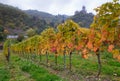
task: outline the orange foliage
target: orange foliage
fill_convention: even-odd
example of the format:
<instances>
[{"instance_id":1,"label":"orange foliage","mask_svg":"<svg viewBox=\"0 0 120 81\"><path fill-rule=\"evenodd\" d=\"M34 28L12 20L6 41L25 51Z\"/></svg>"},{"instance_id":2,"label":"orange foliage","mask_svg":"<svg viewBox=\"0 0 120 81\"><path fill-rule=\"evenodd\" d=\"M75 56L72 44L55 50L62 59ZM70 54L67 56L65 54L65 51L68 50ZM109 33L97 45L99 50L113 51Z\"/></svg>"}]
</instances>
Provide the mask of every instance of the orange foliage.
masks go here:
<instances>
[{"instance_id":1,"label":"orange foliage","mask_svg":"<svg viewBox=\"0 0 120 81\"><path fill-rule=\"evenodd\" d=\"M87 49L85 47L82 52L83 54L87 54Z\"/></svg>"},{"instance_id":2,"label":"orange foliage","mask_svg":"<svg viewBox=\"0 0 120 81\"><path fill-rule=\"evenodd\" d=\"M88 52L86 48L84 48L82 52L82 58L88 59L86 58L88 58L87 54Z\"/></svg>"},{"instance_id":3,"label":"orange foliage","mask_svg":"<svg viewBox=\"0 0 120 81\"><path fill-rule=\"evenodd\" d=\"M90 40L87 44L87 47L90 49L94 48L93 47L92 41L91 43Z\"/></svg>"},{"instance_id":4,"label":"orange foliage","mask_svg":"<svg viewBox=\"0 0 120 81\"><path fill-rule=\"evenodd\" d=\"M117 58L117 59L120 63L120 54Z\"/></svg>"},{"instance_id":5,"label":"orange foliage","mask_svg":"<svg viewBox=\"0 0 120 81\"><path fill-rule=\"evenodd\" d=\"M51 52L56 52L57 50L57 48L53 46L51 49Z\"/></svg>"},{"instance_id":6,"label":"orange foliage","mask_svg":"<svg viewBox=\"0 0 120 81\"><path fill-rule=\"evenodd\" d=\"M108 48L108 52L112 52L112 51L114 47L114 45L109 45Z\"/></svg>"},{"instance_id":7,"label":"orange foliage","mask_svg":"<svg viewBox=\"0 0 120 81\"><path fill-rule=\"evenodd\" d=\"M75 46L71 43L69 43L68 46L69 48L73 48L71 47Z\"/></svg>"},{"instance_id":8,"label":"orange foliage","mask_svg":"<svg viewBox=\"0 0 120 81\"><path fill-rule=\"evenodd\" d=\"M89 40L93 40L95 36L95 34L94 29L91 29L91 31L89 35L88 34Z\"/></svg>"},{"instance_id":9,"label":"orange foliage","mask_svg":"<svg viewBox=\"0 0 120 81\"><path fill-rule=\"evenodd\" d=\"M93 50L95 52L97 52L98 48L99 47L94 47Z\"/></svg>"},{"instance_id":10,"label":"orange foliage","mask_svg":"<svg viewBox=\"0 0 120 81\"><path fill-rule=\"evenodd\" d=\"M120 39L120 34L118 36Z\"/></svg>"},{"instance_id":11,"label":"orange foliage","mask_svg":"<svg viewBox=\"0 0 120 81\"><path fill-rule=\"evenodd\" d=\"M101 42L106 40L106 37L102 36L100 42L101 40Z\"/></svg>"},{"instance_id":12,"label":"orange foliage","mask_svg":"<svg viewBox=\"0 0 120 81\"><path fill-rule=\"evenodd\" d=\"M101 35L101 40L104 41L107 39L108 33L106 30L101 30L102 36Z\"/></svg>"},{"instance_id":13,"label":"orange foliage","mask_svg":"<svg viewBox=\"0 0 120 81\"><path fill-rule=\"evenodd\" d=\"M8 30L4 30L5 35L6 34L9 34L9 31Z\"/></svg>"},{"instance_id":14,"label":"orange foliage","mask_svg":"<svg viewBox=\"0 0 120 81\"><path fill-rule=\"evenodd\" d=\"M82 54L82 58L87 59L88 58L87 54Z\"/></svg>"},{"instance_id":15,"label":"orange foliage","mask_svg":"<svg viewBox=\"0 0 120 81\"><path fill-rule=\"evenodd\" d=\"M82 47L82 45L78 45L77 47L76 45L76 50L80 50Z\"/></svg>"}]
</instances>

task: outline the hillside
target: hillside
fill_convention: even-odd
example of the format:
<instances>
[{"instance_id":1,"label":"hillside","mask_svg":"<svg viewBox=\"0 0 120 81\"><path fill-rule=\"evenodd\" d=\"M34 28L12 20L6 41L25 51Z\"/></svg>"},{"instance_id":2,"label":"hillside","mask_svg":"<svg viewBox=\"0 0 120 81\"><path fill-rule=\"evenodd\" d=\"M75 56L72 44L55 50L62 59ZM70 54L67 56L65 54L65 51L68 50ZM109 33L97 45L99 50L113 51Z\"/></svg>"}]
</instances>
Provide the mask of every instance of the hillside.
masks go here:
<instances>
[{"instance_id":1,"label":"hillside","mask_svg":"<svg viewBox=\"0 0 120 81\"><path fill-rule=\"evenodd\" d=\"M53 27L55 27L60 23L64 21L62 20L65 20L70 17L66 15L58 15L60 14L56 15L53 15L48 13L35 10L25 10L25 14L26 13L31 16L37 17L37 18L45 20L47 23L48 24Z\"/></svg>"},{"instance_id":2,"label":"hillside","mask_svg":"<svg viewBox=\"0 0 120 81\"><path fill-rule=\"evenodd\" d=\"M24 10L24 11L12 6L7 5L3 4L0 3L0 26L3 27L4 27L4 29L8 30L9 34L25 34L25 33L29 28L33 28L37 30L36 32L39 33L49 26L56 28L58 24L62 23L63 22L67 19L71 19L76 22L82 27L89 27L93 20L93 16L95 16L91 13L86 13L88 12L84 10L84 9L80 11L76 11L74 15L73 16L61 15L57 14L59 15L53 15L48 13L35 10Z\"/></svg>"},{"instance_id":3,"label":"hillside","mask_svg":"<svg viewBox=\"0 0 120 81\"><path fill-rule=\"evenodd\" d=\"M35 10L27 10L24 12L31 16L37 17L37 18L45 20L47 23L48 24L53 27L55 27L60 23L66 20L67 19L71 19L77 23L82 27L86 27L89 28L91 23L92 23L94 15L91 13L87 13L87 10L85 8L81 8L83 9L79 11L76 11L74 15L70 16L64 15L58 15L60 14L56 15L53 15L48 13Z\"/></svg>"},{"instance_id":4,"label":"hillside","mask_svg":"<svg viewBox=\"0 0 120 81\"><path fill-rule=\"evenodd\" d=\"M85 7L86 6L83 6L81 11L76 11L74 15L69 18L71 19L77 23L82 27L86 27L89 28L91 23L92 23L94 15L95 14L89 13L88 13Z\"/></svg>"},{"instance_id":5,"label":"hillside","mask_svg":"<svg viewBox=\"0 0 120 81\"><path fill-rule=\"evenodd\" d=\"M0 3L0 26L4 27L5 29L9 31L9 34L17 34L24 33L24 31L25 31L31 27L33 28L33 27L38 29L38 32L42 31L47 25L47 22L46 24L45 20L40 19L30 16L21 10L17 8L11 6L5 5Z\"/></svg>"}]
</instances>

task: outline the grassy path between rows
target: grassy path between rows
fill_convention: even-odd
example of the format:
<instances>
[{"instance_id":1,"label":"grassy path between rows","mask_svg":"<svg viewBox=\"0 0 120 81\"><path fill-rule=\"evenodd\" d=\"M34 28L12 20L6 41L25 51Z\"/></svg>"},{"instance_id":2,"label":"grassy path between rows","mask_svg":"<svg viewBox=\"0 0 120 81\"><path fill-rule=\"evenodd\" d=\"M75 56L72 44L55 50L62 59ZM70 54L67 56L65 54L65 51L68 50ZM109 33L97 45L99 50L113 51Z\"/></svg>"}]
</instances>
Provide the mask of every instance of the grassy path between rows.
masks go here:
<instances>
[{"instance_id":1,"label":"grassy path between rows","mask_svg":"<svg viewBox=\"0 0 120 81\"><path fill-rule=\"evenodd\" d=\"M29 61L25 60L22 59L17 56L12 55L11 58L10 63L7 63L3 54L2 53L1 51L0 54L0 81L65 81L61 79L61 78L54 74L47 72L49 71L44 68L39 66L38 66L34 64Z\"/></svg>"},{"instance_id":2,"label":"grassy path between rows","mask_svg":"<svg viewBox=\"0 0 120 81\"><path fill-rule=\"evenodd\" d=\"M7 62L6 62L4 57L3 56L2 51L0 51L0 81L9 81L10 77L10 72L7 65Z\"/></svg>"},{"instance_id":3,"label":"grassy path between rows","mask_svg":"<svg viewBox=\"0 0 120 81\"><path fill-rule=\"evenodd\" d=\"M16 64L15 60L11 60L10 64L9 62L8 64L3 54L2 53L1 51L0 53L0 81L34 81L36 80L32 79L28 73L22 71L19 67L20 66Z\"/></svg>"},{"instance_id":4,"label":"grassy path between rows","mask_svg":"<svg viewBox=\"0 0 120 81\"><path fill-rule=\"evenodd\" d=\"M97 73L97 67L96 58L94 57L89 58L91 59L85 60L79 57L79 55L73 55L72 65L72 69L73 71L71 72L70 73L68 69L62 70L64 69L60 67L62 66L56 66L52 65L50 66L46 66L46 60L45 56L42 56L42 62L38 62L39 57L38 59L37 57L35 61L34 61L30 59L22 58L24 57L19 57L19 56L15 54L11 54L10 61L10 63L7 63L5 58L1 51L0 54L0 81L120 81L120 63L113 59L111 55L106 53L101 57L102 61L102 72L99 80L95 78L95 76ZM54 64L54 56L49 56L50 64ZM61 55L58 59L60 65L62 65L62 58ZM69 61L68 57L66 61L68 64L68 59Z\"/></svg>"}]
</instances>

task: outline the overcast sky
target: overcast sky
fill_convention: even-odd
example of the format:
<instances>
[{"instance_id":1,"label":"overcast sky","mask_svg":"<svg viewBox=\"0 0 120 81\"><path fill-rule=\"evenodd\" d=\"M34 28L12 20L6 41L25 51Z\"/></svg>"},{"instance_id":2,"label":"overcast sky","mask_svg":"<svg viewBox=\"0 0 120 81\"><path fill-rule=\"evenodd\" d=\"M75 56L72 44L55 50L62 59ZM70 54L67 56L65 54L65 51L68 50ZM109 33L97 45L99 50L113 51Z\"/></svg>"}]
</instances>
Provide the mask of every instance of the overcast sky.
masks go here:
<instances>
[{"instance_id":1,"label":"overcast sky","mask_svg":"<svg viewBox=\"0 0 120 81\"><path fill-rule=\"evenodd\" d=\"M86 10L89 12L93 12L95 15L95 11L93 9L97 7L106 2L109 2L113 0L0 0L0 3L2 3L14 6L19 8L23 10L32 9L46 12L50 13L54 15L60 14L73 15L76 10L80 11L81 10L83 5L86 6Z\"/></svg>"}]
</instances>

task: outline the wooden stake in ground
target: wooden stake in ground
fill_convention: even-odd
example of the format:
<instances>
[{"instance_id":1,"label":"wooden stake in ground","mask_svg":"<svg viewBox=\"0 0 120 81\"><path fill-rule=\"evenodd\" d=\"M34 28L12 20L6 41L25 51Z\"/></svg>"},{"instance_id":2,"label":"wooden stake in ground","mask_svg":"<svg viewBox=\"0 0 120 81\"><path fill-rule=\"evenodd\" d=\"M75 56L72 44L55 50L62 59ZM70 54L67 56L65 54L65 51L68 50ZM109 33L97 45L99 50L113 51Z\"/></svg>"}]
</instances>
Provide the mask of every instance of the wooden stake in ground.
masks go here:
<instances>
[{"instance_id":1,"label":"wooden stake in ground","mask_svg":"<svg viewBox=\"0 0 120 81\"><path fill-rule=\"evenodd\" d=\"M10 45L8 45L8 55L7 53L6 58L7 62L11 61L10 60Z\"/></svg>"}]
</instances>

